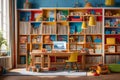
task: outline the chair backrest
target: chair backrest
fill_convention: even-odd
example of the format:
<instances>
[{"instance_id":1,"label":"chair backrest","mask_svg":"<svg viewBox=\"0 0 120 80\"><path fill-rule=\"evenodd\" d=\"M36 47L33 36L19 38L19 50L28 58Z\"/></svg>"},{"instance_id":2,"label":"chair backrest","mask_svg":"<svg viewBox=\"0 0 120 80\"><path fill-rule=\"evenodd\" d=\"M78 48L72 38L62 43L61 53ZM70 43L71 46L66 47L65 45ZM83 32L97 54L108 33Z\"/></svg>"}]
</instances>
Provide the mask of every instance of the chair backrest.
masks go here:
<instances>
[{"instance_id":1,"label":"chair backrest","mask_svg":"<svg viewBox=\"0 0 120 80\"><path fill-rule=\"evenodd\" d=\"M75 52L71 53L71 54L68 60L71 61L77 61L78 56L78 52Z\"/></svg>"}]
</instances>

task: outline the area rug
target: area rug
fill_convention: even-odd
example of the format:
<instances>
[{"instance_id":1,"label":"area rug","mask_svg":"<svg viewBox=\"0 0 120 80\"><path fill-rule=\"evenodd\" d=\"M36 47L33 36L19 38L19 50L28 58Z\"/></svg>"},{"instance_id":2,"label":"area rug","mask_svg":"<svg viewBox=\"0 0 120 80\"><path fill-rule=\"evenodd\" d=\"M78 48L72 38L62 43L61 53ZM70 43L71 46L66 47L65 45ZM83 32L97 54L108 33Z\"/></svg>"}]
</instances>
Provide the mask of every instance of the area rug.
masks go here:
<instances>
[{"instance_id":1,"label":"area rug","mask_svg":"<svg viewBox=\"0 0 120 80\"><path fill-rule=\"evenodd\" d=\"M44 76L58 76L56 75L60 76L58 75L62 76L67 75L68 76L72 75L77 76L87 76L87 73L85 71L81 71L77 72L73 71L67 72L69 71L48 71L38 72L26 71L26 69L15 69L11 70L5 74L4 75L10 76L14 76L27 75L34 75L32 76L36 75L41 76L39 75Z\"/></svg>"}]
</instances>

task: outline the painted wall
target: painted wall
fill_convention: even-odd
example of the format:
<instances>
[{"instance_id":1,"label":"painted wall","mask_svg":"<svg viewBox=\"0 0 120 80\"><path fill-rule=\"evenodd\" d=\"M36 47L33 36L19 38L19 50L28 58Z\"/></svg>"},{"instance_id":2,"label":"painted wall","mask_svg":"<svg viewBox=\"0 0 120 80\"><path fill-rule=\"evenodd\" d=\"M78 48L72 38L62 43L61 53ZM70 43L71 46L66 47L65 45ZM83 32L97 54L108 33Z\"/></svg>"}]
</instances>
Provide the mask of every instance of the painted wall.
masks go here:
<instances>
[{"instance_id":1,"label":"painted wall","mask_svg":"<svg viewBox=\"0 0 120 80\"><path fill-rule=\"evenodd\" d=\"M84 0L27 0L32 3L32 8L36 8L45 7L74 7L75 2L79 1L79 7L83 7L85 3ZM91 3L92 3L93 6L96 7L100 5L101 3L104 8L105 5L104 4L105 0L87 0ZM19 8L23 8L23 3L26 1L24 0L17 0L17 7ZM115 0L116 2L115 6L113 7L120 7L120 0Z\"/></svg>"}]
</instances>

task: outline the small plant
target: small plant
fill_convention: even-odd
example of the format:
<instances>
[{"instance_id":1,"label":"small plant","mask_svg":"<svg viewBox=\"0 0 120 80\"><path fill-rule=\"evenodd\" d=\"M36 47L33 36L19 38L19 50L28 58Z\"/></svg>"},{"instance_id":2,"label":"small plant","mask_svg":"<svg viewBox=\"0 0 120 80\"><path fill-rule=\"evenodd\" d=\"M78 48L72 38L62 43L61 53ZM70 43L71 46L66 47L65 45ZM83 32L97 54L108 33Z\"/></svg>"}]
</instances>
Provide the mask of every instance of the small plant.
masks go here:
<instances>
[{"instance_id":1,"label":"small plant","mask_svg":"<svg viewBox=\"0 0 120 80\"><path fill-rule=\"evenodd\" d=\"M0 50L3 43L4 44L7 46L7 42L6 39L4 39L2 31L0 31Z\"/></svg>"}]
</instances>

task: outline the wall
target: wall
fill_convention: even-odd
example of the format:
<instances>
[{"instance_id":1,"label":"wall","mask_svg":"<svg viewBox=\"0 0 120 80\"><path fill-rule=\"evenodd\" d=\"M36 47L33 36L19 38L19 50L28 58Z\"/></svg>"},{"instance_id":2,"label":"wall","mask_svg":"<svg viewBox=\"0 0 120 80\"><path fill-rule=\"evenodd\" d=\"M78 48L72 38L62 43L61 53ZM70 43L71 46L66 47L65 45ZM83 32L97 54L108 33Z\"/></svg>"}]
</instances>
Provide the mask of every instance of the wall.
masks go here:
<instances>
[{"instance_id":1,"label":"wall","mask_svg":"<svg viewBox=\"0 0 120 80\"><path fill-rule=\"evenodd\" d=\"M79 7L83 7L85 3L84 0L27 0L32 3L32 8L36 8L45 7L74 7L75 2L78 1L79 1ZM100 4L102 4L103 8L104 6L104 4L105 0L87 0L91 3L92 3L93 6L96 7ZM24 0L17 0L17 8L23 8L23 3L26 1ZM116 2L115 7L120 7L120 0L115 0Z\"/></svg>"}]
</instances>

